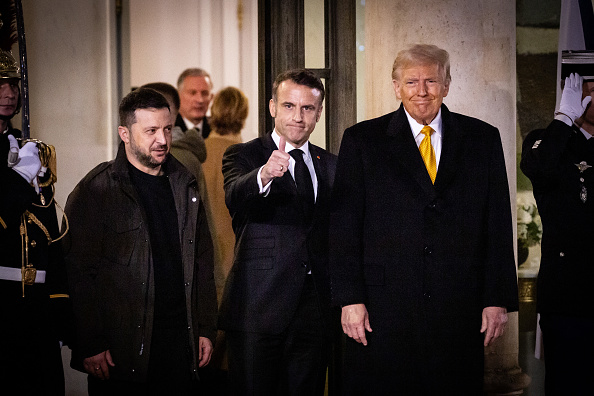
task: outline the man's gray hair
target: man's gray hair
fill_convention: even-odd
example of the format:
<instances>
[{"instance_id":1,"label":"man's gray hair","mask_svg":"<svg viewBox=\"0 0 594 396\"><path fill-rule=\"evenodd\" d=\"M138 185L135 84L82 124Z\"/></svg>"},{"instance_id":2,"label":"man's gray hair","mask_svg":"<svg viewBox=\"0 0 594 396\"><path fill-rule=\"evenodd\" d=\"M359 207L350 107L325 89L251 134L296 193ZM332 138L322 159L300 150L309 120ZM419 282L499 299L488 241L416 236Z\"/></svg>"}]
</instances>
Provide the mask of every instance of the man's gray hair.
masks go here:
<instances>
[{"instance_id":1,"label":"man's gray hair","mask_svg":"<svg viewBox=\"0 0 594 396\"><path fill-rule=\"evenodd\" d=\"M187 77L204 77L208 78L209 84L212 90L213 86L211 75L203 69L199 68L188 68L182 72L178 78L177 82L177 86L178 90L182 87L183 83Z\"/></svg>"}]
</instances>

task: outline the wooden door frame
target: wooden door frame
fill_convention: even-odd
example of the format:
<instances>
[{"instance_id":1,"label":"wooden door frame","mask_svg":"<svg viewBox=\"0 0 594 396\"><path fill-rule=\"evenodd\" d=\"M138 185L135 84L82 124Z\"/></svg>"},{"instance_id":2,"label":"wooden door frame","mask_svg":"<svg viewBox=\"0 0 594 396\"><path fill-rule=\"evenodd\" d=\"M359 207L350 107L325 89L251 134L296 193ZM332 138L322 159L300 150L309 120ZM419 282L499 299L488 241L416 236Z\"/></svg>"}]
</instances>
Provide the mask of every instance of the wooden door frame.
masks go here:
<instances>
[{"instance_id":1,"label":"wooden door frame","mask_svg":"<svg viewBox=\"0 0 594 396\"><path fill-rule=\"evenodd\" d=\"M324 0L325 16L325 68L311 70L325 80L326 96L325 103L326 125L326 148L337 155L344 130L356 122L357 113L356 104L357 98L356 87L356 1ZM305 67L304 0L258 0L259 60L259 113L260 137L273 129L273 121L269 114L268 102L272 95L272 84L276 75L290 68L300 68Z\"/></svg>"}]
</instances>

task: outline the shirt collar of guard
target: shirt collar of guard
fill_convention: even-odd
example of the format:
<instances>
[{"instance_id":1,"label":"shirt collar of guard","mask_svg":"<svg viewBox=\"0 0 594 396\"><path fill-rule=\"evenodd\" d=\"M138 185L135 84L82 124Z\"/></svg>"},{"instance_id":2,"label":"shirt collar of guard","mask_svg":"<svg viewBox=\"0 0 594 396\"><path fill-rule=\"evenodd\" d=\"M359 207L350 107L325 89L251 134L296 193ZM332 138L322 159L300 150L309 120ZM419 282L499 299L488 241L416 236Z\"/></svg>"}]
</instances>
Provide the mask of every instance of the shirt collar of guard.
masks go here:
<instances>
[{"instance_id":1,"label":"shirt collar of guard","mask_svg":"<svg viewBox=\"0 0 594 396\"><path fill-rule=\"evenodd\" d=\"M294 147L290 142L286 141L285 152L289 153L291 151L294 149L299 149L303 151L305 155L304 159L310 158L310 153L308 141L305 142L302 146L298 147ZM277 147L279 147L280 141L280 137L276 131L276 129L274 129L271 135L273 140Z\"/></svg>"},{"instance_id":2,"label":"shirt collar of guard","mask_svg":"<svg viewBox=\"0 0 594 396\"><path fill-rule=\"evenodd\" d=\"M580 132L584 135L584 137L588 140L594 136L592 135L584 129L581 127L579 127Z\"/></svg>"},{"instance_id":3,"label":"shirt collar of guard","mask_svg":"<svg viewBox=\"0 0 594 396\"><path fill-rule=\"evenodd\" d=\"M421 131L424 126L420 124L415 120L412 117L404 107L403 107L413 134L413 138L416 140ZM436 116L429 125L435 132L432 136L440 138L441 136L442 125L441 108L440 108Z\"/></svg>"}]
</instances>

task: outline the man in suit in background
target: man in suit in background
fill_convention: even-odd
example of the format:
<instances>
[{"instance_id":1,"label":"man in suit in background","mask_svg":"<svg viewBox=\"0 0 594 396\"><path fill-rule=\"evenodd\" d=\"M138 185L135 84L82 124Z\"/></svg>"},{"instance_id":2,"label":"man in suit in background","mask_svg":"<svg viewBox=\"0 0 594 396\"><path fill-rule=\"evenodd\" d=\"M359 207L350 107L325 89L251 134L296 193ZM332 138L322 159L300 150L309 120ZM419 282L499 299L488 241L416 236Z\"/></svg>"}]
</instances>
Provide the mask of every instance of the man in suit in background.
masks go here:
<instances>
[{"instance_id":1,"label":"man in suit in background","mask_svg":"<svg viewBox=\"0 0 594 396\"><path fill-rule=\"evenodd\" d=\"M210 133L210 126L206 114L213 96L212 90L213 86L209 73L202 69L198 68L190 68L183 71L178 78L177 85L180 97L180 103L179 112L174 125L181 128L183 132L193 128L197 129L205 139Z\"/></svg>"},{"instance_id":2,"label":"man in suit in background","mask_svg":"<svg viewBox=\"0 0 594 396\"><path fill-rule=\"evenodd\" d=\"M397 54L392 71L394 91L403 104L397 111L353 126L345 131L339 155L333 194L330 233L330 264L333 303L342 307L342 327L347 336L343 372L344 394L365 395L407 394L424 395L482 395L484 347L503 333L508 312L519 309L513 246L513 231L507 178L500 136L496 128L479 120L451 112L442 103L448 92L451 81L448 52L432 45L415 45Z\"/></svg>"},{"instance_id":3,"label":"man in suit in background","mask_svg":"<svg viewBox=\"0 0 594 396\"><path fill-rule=\"evenodd\" d=\"M270 112L275 121L275 128L271 133L246 143L230 146L223 158L224 189L236 237L235 259L226 284L220 309L219 327L226 331L228 344L229 376L232 393L244 395L323 395L330 350L330 314L328 272L327 267L329 203L336 162L335 156L307 141L321 115L325 90L322 82L311 72L299 69L279 74L273 85L273 97L269 103Z\"/></svg>"}]
</instances>

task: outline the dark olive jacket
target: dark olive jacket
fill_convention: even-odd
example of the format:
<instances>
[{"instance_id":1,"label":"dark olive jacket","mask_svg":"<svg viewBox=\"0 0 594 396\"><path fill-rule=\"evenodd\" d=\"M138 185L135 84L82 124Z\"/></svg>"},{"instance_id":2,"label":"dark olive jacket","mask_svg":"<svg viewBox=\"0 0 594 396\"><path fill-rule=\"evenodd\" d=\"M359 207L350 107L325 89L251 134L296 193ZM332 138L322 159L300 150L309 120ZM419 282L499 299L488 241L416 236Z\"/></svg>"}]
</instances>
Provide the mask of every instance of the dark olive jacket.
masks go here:
<instances>
[{"instance_id":1,"label":"dark olive jacket","mask_svg":"<svg viewBox=\"0 0 594 396\"><path fill-rule=\"evenodd\" d=\"M110 369L110 378L145 382L150 354L154 307L154 281L149 230L137 193L129 177L128 163L123 145L121 143L116 159L99 165L84 177L69 196L65 210L70 222L69 238L65 242L66 259L77 328L77 344L73 351L73 367L81 369L79 359L92 356L109 349L116 365ZM197 369L198 337L208 337L214 344L217 307L213 273L213 249L203 204L198 191L195 177L173 157L169 156L163 168L170 181L178 217L180 243L182 256L187 318L195 374Z\"/></svg>"}]
</instances>

